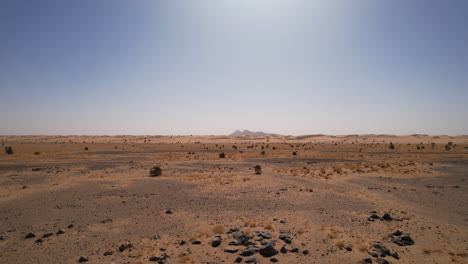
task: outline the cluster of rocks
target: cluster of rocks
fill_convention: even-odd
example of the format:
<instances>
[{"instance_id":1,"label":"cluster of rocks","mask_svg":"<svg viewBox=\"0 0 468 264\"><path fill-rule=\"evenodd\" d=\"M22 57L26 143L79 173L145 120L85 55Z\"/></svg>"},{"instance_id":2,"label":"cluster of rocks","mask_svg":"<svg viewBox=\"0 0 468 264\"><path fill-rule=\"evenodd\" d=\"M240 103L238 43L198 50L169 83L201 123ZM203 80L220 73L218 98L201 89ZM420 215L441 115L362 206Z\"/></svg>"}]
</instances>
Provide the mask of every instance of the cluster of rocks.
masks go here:
<instances>
[{"instance_id":1,"label":"cluster of rocks","mask_svg":"<svg viewBox=\"0 0 468 264\"><path fill-rule=\"evenodd\" d=\"M386 257L392 257L396 259L400 259L399 254L395 251L390 249L385 246L380 242L374 242L367 253L372 257L375 258L375 263L382 264L390 264L391 262L384 258ZM400 246L405 246L414 245L415 243L409 234L402 232L398 230L390 235L391 241ZM364 263L374 263L372 258L366 258L361 261Z\"/></svg>"},{"instance_id":2,"label":"cluster of rocks","mask_svg":"<svg viewBox=\"0 0 468 264\"><path fill-rule=\"evenodd\" d=\"M285 254L289 252L298 253L301 251L297 248L288 248L287 245L291 244L293 238L287 233L282 230L277 238L285 243L279 250L276 245L278 241L273 239L273 235L267 231L255 231L250 235L242 231L238 228L230 228L227 233L234 239L228 242L229 247L224 248L224 252L233 254L238 252L239 256L235 260L236 263L240 263L244 261L246 263L256 263L257 259L253 255L258 254L264 258L268 258L272 262L278 262L278 259L273 257L280 253ZM217 247L221 245L222 241L222 237L218 235L213 238L211 243L212 247ZM306 255L310 252L306 249L301 252Z\"/></svg>"},{"instance_id":3,"label":"cluster of rocks","mask_svg":"<svg viewBox=\"0 0 468 264\"><path fill-rule=\"evenodd\" d=\"M399 219L394 218L388 213L383 213L385 214L381 217L377 215L377 212L373 211L372 210L372 214L368 219L368 221L373 221L377 220L386 221L402 221Z\"/></svg>"},{"instance_id":4,"label":"cluster of rocks","mask_svg":"<svg viewBox=\"0 0 468 264\"><path fill-rule=\"evenodd\" d=\"M49 233L44 233L41 237L36 240L35 239L35 243L40 243L44 242L44 239L48 237L50 237L54 234L51 232L47 232ZM29 239L36 238L37 236L35 233L31 232L25 235L24 239ZM57 236L65 233L65 231L64 229L60 229L55 233ZM69 228L73 228L74 226L75 225L71 224L67 227Z\"/></svg>"}]
</instances>

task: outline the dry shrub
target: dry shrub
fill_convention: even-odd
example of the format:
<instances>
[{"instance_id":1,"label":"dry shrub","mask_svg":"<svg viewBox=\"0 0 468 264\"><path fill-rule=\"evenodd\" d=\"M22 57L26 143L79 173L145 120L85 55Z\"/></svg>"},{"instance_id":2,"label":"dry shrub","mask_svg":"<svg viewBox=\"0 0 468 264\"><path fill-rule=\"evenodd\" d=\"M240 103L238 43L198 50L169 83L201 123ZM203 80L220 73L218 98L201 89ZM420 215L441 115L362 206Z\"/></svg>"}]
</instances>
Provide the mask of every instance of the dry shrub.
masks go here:
<instances>
[{"instance_id":1,"label":"dry shrub","mask_svg":"<svg viewBox=\"0 0 468 264\"><path fill-rule=\"evenodd\" d=\"M225 232L223 231L225 231L223 226L219 225L217 225L213 227L213 233L217 234L221 234Z\"/></svg>"}]
</instances>

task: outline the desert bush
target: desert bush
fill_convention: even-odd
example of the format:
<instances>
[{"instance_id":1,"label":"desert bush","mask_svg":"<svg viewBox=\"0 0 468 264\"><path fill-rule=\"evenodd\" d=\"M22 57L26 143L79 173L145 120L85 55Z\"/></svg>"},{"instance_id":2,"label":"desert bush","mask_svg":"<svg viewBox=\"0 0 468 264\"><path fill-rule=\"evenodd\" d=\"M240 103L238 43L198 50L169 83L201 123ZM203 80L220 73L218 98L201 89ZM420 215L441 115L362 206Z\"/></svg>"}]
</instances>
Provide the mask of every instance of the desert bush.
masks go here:
<instances>
[{"instance_id":1,"label":"desert bush","mask_svg":"<svg viewBox=\"0 0 468 264\"><path fill-rule=\"evenodd\" d=\"M10 155L13 154L13 150L12 147L6 146L5 148L4 146L5 153Z\"/></svg>"},{"instance_id":2,"label":"desert bush","mask_svg":"<svg viewBox=\"0 0 468 264\"><path fill-rule=\"evenodd\" d=\"M450 151L453 146L453 142L448 142L446 146L445 147L446 150L449 151Z\"/></svg>"},{"instance_id":3,"label":"desert bush","mask_svg":"<svg viewBox=\"0 0 468 264\"><path fill-rule=\"evenodd\" d=\"M219 154L219 158L225 158L225 152L224 154L223 152Z\"/></svg>"},{"instance_id":4,"label":"desert bush","mask_svg":"<svg viewBox=\"0 0 468 264\"><path fill-rule=\"evenodd\" d=\"M261 166L260 165L256 165L255 164L254 169L256 175L260 175L262 172Z\"/></svg>"},{"instance_id":5,"label":"desert bush","mask_svg":"<svg viewBox=\"0 0 468 264\"><path fill-rule=\"evenodd\" d=\"M150 171L150 177L157 177L162 175L162 169L158 166L154 166Z\"/></svg>"}]
</instances>

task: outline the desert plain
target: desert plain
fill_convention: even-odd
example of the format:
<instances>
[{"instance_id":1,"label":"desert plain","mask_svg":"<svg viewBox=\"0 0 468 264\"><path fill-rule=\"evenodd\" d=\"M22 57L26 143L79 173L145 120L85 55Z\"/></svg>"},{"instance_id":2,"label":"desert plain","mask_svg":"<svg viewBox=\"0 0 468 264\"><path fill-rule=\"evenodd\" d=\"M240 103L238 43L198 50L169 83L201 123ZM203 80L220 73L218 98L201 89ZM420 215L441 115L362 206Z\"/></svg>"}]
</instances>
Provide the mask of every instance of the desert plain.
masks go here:
<instances>
[{"instance_id":1,"label":"desert plain","mask_svg":"<svg viewBox=\"0 0 468 264\"><path fill-rule=\"evenodd\" d=\"M230 136L0 136L2 151L0 158L0 263L256 263L468 263L468 136L440 136L418 135L400 136L378 135L359 135L337 136L310 135L301 137L285 136L234 137ZM149 177L152 167L161 168L161 176ZM5 147L11 147L12 155L3 151Z\"/></svg>"}]
</instances>

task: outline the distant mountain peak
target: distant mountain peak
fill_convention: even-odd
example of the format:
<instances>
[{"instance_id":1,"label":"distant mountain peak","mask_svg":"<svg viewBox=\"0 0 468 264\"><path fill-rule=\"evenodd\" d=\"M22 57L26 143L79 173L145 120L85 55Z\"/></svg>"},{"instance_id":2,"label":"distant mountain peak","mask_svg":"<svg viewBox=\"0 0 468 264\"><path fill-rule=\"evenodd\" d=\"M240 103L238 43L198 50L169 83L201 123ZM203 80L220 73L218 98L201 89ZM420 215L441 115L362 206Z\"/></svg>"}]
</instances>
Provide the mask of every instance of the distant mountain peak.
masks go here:
<instances>
[{"instance_id":1,"label":"distant mountain peak","mask_svg":"<svg viewBox=\"0 0 468 264\"><path fill-rule=\"evenodd\" d=\"M228 136L280 136L279 134L267 133L260 131L256 132L250 131L246 129L242 131L238 130L237 130Z\"/></svg>"}]
</instances>

